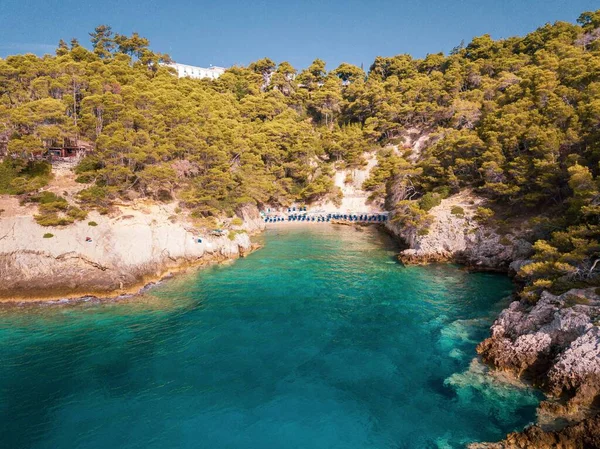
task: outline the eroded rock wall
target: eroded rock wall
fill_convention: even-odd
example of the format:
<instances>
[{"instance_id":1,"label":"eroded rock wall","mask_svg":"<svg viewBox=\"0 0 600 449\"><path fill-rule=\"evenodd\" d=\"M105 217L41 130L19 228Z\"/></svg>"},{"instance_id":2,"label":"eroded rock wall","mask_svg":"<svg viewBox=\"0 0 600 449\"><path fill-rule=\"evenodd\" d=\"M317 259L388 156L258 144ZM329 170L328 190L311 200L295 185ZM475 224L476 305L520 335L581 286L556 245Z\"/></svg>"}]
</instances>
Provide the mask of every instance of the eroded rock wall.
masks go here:
<instances>
[{"instance_id":1,"label":"eroded rock wall","mask_svg":"<svg viewBox=\"0 0 600 449\"><path fill-rule=\"evenodd\" d=\"M187 267L239 257L251 249L251 243L247 232L238 232L230 239L228 235L213 237L178 218L172 207L158 206L122 209L111 217L92 213L87 220L64 227L51 228L39 226L30 215L1 218L0 226L0 300L29 299L69 298L85 295L113 295L143 286L147 282L156 280L170 273ZM252 231L261 228L257 220L258 212L244 209Z\"/></svg>"},{"instance_id":2,"label":"eroded rock wall","mask_svg":"<svg viewBox=\"0 0 600 449\"><path fill-rule=\"evenodd\" d=\"M578 414L582 409L597 405L600 400L600 330L598 326L600 319L600 298L592 289L582 290L572 290L559 296L544 292L538 302L533 305L523 301L515 301L502 312L491 328L491 336L480 344L477 349L484 361L496 369L510 372L526 379L541 387L551 400L544 402L541 407L545 411L563 415Z\"/></svg>"},{"instance_id":3,"label":"eroded rock wall","mask_svg":"<svg viewBox=\"0 0 600 449\"><path fill-rule=\"evenodd\" d=\"M389 230L405 242L408 248L401 252L400 258L404 263L413 264L453 261L461 263L473 268L503 271L508 271L511 261L525 259L531 254L532 246L516 232L500 234L494 227L483 225L475 220L475 214L478 207L485 203L470 191L464 191L441 201L440 205L432 208L429 213L433 221L426 233L421 233L416 230L404 228L392 220L386 224ZM457 214L456 209L463 212Z\"/></svg>"}]
</instances>

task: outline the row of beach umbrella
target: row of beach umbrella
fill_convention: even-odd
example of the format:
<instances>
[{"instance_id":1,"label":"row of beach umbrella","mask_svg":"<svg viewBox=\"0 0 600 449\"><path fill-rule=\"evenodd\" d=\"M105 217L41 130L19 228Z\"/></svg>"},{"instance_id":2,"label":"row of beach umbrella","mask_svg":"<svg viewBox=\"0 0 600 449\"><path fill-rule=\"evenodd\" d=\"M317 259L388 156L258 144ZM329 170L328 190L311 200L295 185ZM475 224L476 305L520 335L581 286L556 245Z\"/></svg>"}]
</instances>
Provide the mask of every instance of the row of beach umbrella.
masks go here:
<instances>
[{"instance_id":1,"label":"row of beach umbrella","mask_svg":"<svg viewBox=\"0 0 600 449\"><path fill-rule=\"evenodd\" d=\"M354 222L386 222L389 217L385 214L331 214L316 215L296 214L291 214L286 217L282 216L265 216L264 221L269 223L280 222L329 222L332 220L342 220Z\"/></svg>"}]
</instances>

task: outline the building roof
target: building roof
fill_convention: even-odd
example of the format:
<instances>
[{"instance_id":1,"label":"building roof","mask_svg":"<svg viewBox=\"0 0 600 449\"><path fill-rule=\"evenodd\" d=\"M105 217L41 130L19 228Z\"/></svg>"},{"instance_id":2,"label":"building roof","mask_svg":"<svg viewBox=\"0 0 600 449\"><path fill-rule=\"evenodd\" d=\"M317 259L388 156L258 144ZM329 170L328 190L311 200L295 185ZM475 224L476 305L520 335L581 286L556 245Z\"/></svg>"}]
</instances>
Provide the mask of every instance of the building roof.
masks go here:
<instances>
[{"instance_id":1,"label":"building roof","mask_svg":"<svg viewBox=\"0 0 600 449\"><path fill-rule=\"evenodd\" d=\"M195 66L174 62L167 65L171 66L171 67L196 69L207 70L224 71L227 69L223 67L210 65L208 68L198 67L200 66Z\"/></svg>"},{"instance_id":2,"label":"building roof","mask_svg":"<svg viewBox=\"0 0 600 449\"><path fill-rule=\"evenodd\" d=\"M177 63L171 63L166 65L175 69L177 72L178 77L203 78L210 78L215 79L217 78L226 71L226 68L217 66L211 66L207 68L200 67Z\"/></svg>"}]
</instances>

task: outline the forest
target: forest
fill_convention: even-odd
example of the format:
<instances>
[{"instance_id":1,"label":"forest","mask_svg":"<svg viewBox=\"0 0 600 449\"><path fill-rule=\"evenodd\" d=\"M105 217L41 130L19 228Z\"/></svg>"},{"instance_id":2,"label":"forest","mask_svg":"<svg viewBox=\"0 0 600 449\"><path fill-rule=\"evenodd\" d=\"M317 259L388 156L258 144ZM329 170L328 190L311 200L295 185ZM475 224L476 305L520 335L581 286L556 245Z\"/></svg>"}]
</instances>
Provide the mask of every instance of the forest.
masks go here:
<instances>
[{"instance_id":1,"label":"forest","mask_svg":"<svg viewBox=\"0 0 600 449\"><path fill-rule=\"evenodd\" d=\"M55 56L15 55L0 60L0 194L18 195L25 201L37 201L45 210L46 224L53 224L58 212L68 207L62 198L39 194L53 174L43 158L49 140L84 139L96 148L76 166L77 180L88 186L79 193L80 208L68 209L65 223L82 218L91 207L106 212L113 201L143 197L161 201L176 201L195 217L231 216L244 204L279 206L340 198L331 176L337 169L363 166L365 152L377 152L378 164L364 185L375 200L382 200L400 223L427 232L427 211L441 199L466 187L488 199L489 207L479 208L479 221L509 224L515 218L526 219L533 231L535 262L524 267L519 275L526 282L522 295L534 302L543 289L561 293L574 286L596 285L600 280L595 271L600 251L600 11L582 13L576 24L561 22L545 25L523 37L494 40L487 34L457 46L447 55L437 52L419 60L408 55L377 57L368 70L346 63L328 72L325 61L317 59L303 71L266 57L245 67L232 67L216 80L179 79L168 65L170 56L152 51L148 40L135 33L128 37L103 24L90 33L91 46L88 50L75 39L58 43ZM425 145L416 155L406 137L411 134L426 137Z\"/></svg>"}]
</instances>

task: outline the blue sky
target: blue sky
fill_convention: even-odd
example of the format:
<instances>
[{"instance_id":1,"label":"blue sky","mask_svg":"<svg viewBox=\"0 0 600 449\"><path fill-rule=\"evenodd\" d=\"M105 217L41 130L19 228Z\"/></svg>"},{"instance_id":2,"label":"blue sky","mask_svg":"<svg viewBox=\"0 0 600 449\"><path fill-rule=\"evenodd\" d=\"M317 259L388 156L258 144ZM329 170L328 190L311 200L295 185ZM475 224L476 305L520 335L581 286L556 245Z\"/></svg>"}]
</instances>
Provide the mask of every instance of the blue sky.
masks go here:
<instances>
[{"instance_id":1,"label":"blue sky","mask_svg":"<svg viewBox=\"0 0 600 449\"><path fill-rule=\"evenodd\" d=\"M317 0L294 1L256 0L146 0L0 0L0 57L18 53L32 52L37 54L52 53L59 39L78 38L85 46L90 45L87 33L99 24L110 24L115 32L126 34L136 31L150 39L153 50L168 53L178 62L202 66L244 64L266 56L278 61L287 60L299 69L305 67L316 57L324 59L331 70L343 61L368 67L375 57L409 53L417 57L441 51L447 52L464 40L468 43L473 36L489 33L495 38L523 35L546 23L561 20L574 22L582 11L600 9L599 0L431 0L427 1L389 0L347 1Z\"/></svg>"}]
</instances>

